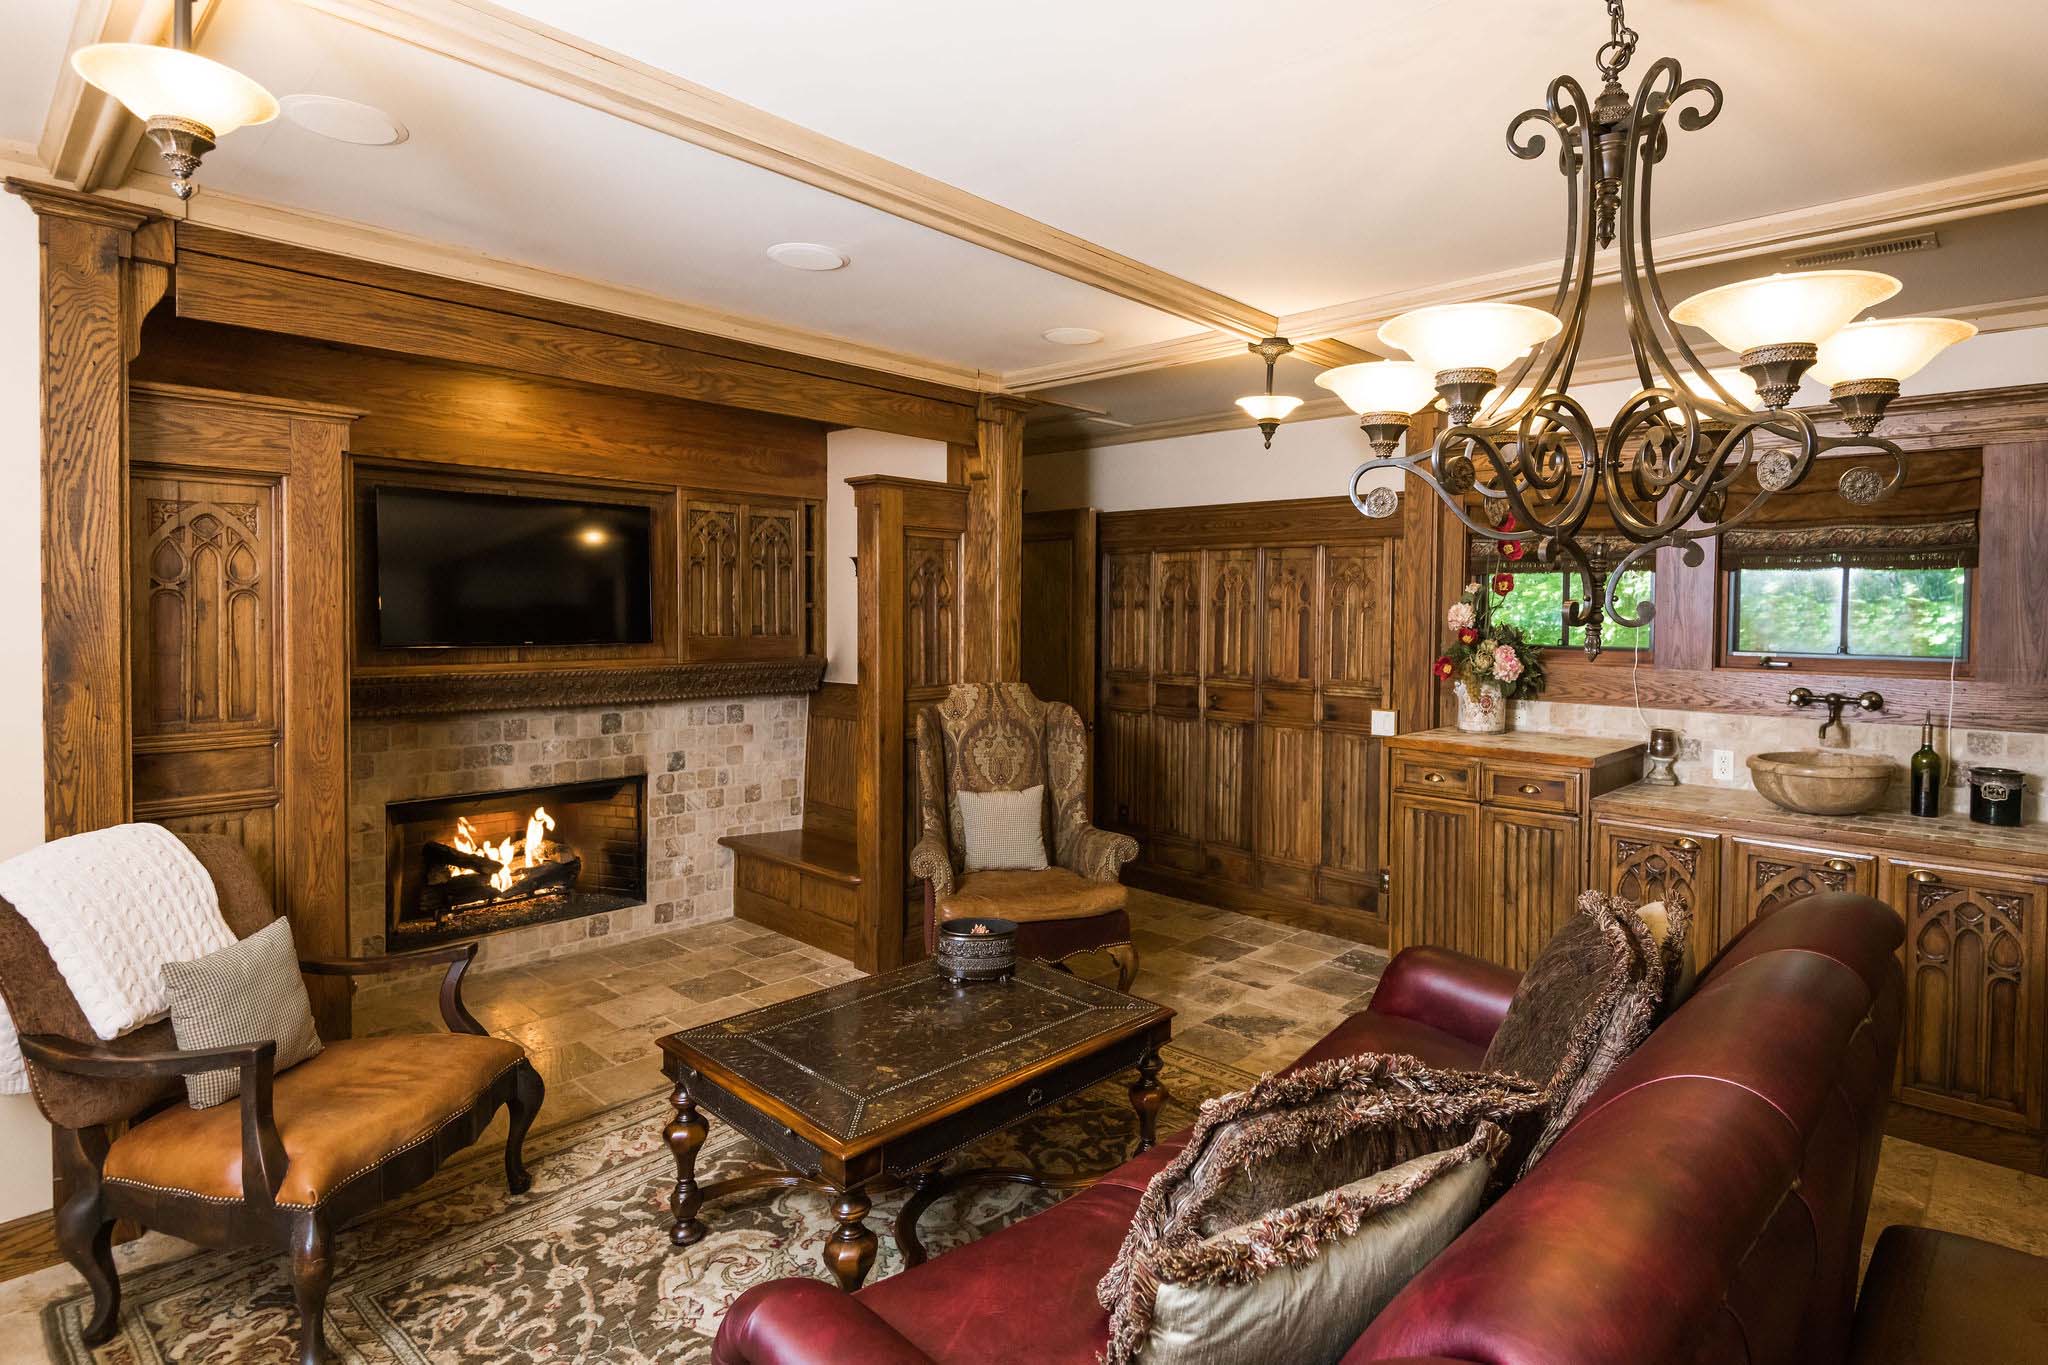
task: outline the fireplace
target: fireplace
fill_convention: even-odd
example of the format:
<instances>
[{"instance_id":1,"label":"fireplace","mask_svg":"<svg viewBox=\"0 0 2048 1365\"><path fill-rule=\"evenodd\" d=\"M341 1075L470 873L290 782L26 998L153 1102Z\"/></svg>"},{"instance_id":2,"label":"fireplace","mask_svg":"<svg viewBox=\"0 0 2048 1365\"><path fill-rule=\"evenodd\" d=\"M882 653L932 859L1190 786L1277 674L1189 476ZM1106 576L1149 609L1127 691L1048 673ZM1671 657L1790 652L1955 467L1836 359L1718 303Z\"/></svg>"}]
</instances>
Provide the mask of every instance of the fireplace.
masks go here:
<instances>
[{"instance_id":1,"label":"fireplace","mask_svg":"<svg viewBox=\"0 0 2048 1365\"><path fill-rule=\"evenodd\" d=\"M638 905L646 900L645 806L646 776L633 776L396 802L386 806L386 937L392 952L520 926L583 916Z\"/></svg>"}]
</instances>

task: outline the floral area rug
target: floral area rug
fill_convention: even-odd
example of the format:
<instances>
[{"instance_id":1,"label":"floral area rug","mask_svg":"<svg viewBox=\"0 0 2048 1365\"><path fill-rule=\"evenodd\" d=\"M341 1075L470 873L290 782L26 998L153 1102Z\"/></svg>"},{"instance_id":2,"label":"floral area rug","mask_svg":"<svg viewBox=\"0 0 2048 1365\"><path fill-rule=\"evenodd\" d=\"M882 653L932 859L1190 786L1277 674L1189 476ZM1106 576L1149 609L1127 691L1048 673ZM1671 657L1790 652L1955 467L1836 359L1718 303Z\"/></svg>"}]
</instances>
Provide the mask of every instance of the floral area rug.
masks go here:
<instances>
[{"instance_id":1,"label":"floral area rug","mask_svg":"<svg viewBox=\"0 0 2048 1365\"><path fill-rule=\"evenodd\" d=\"M472 1362L607 1362L611 1365L709 1361L712 1338L727 1307L746 1287L789 1274L828 1280L819 1251L834 1227L824 1196L806 1189L756 1191L708 1203L701 1214L712 1235L680 1251L668 1241L673 1164L660 1133L671 1112L664 1099L649 1097L549 1131L526 1144L533 1190L515 1199L504 1188L500 1148L480 1148L337 1238L337 1271L328 1304L327 1336L341 1360L379 1365L468 1365ZM262 1249L203 1253L126 1275L120 1332L95 1353L80 1338L91 1304L84 1293L50 1304L43 1317L52 1357L66 1365L247 1365L294 1360L295 1315L281 1255ZM1134 1149L1135 1119L1121 1078L1102 1084L968 1149L973 1164L1034 1165L1054 1174L1108 1169ZM965 1188L935 1203L919 1222L920 1237L934 1256L1057 1202L1058 1195L1020 1185ZM1189 1125L1199 1101L1246 1086L1251 1076L1169 1046L1162 1076L1171 1096L1159 1120L1162 1135ZM773 1163L749 1140L715 1118L696 1170L704 1182ZM903 1268L891 1231L904 1191L878 1196L867 1224L880 1238L870 1284Z\"/></svg>"}]
</instances>

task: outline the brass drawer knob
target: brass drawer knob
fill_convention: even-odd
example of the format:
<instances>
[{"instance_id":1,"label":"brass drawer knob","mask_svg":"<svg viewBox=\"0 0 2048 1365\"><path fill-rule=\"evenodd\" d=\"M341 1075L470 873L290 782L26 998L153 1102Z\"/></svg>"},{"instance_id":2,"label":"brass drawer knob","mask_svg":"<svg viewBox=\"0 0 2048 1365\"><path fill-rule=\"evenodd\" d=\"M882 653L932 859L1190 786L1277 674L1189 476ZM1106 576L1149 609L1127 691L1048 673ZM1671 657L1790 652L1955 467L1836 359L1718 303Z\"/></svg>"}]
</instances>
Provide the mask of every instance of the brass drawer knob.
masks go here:
<instances>
[{"instance_id":1,"label":"brass drawer knob","mask_svg":"<svg viewBox=\"0 0 2048 1365\"><path fill-rule=\"evenodd\" d=\"M1539 795L1543 789L1538 785L1533 783L1522 783L1518 789L1522 794L1532 796Z\"/></svg>"},{"instance_id":2,"label":"brass drawer knob","mask_svg":"<svg viewBox=\"0 0 2048 1365\"><path fill-rule=\"evenodd\" d=\"M1425 774L1425 780L1431 783L1442 784L1446 779L1442 773L1433 771Z\"/></svg>"},{"instance_id":3,"label":"brass drawer knob","mask_svg":"<svg viewBox=\"0 0 2048 1365\"><path fill-rule=\"evenodd\" d=\"M1688 853L1696 853L1700 851L1701 845L1695 840L1689 837L1681 836L1674 841L1674 847L1680 851Z\"/></svg>"},{"instance_id":4,"label":"brass drawer knob","mask_svg":"<svg viewBox=\"0 0 2048 1365\"><path fill-rule=\"evenodd\" d=\"M1823 863L1823 867L1830 872L1846 875L1853 870L1852 864L1842 858L1830 858Z\"/></svg>"},{"instance_id":5,"label":"brass drawer knob","mask_svg":"<svg viewBox=\"0 0 2048 1365\"><path fill-rule=\"evenodd\" d=\"M1908 874L1910 880L1918 884L1927 885L1937 882L1939 878L1935 872L1924 869L1916 869Z\"/></svg>"}]
</instances>

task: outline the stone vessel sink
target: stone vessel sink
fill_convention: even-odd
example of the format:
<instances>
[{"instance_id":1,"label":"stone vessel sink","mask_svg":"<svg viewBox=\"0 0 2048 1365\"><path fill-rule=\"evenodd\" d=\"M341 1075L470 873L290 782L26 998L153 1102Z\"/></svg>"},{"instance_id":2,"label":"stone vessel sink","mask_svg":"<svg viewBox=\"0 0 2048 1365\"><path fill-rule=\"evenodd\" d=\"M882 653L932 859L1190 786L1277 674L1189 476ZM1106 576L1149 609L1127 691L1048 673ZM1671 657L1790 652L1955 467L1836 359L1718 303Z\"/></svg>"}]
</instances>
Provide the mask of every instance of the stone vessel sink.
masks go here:
<instances>
[{"instance_id":1,"label":"stone vessel sink","mask_svg":"<svg viewBox=\"0 0 2048 1365\"><path fill-rule=\"evenodd\" d=\"M1807 750L1758 754L1747 759L1757 791L1778 806L1796 812L1825 815L1853 814L1870 809L1884 799L1898 765L1879 755L1836 750Z\"/></svg>"}]
</instances>

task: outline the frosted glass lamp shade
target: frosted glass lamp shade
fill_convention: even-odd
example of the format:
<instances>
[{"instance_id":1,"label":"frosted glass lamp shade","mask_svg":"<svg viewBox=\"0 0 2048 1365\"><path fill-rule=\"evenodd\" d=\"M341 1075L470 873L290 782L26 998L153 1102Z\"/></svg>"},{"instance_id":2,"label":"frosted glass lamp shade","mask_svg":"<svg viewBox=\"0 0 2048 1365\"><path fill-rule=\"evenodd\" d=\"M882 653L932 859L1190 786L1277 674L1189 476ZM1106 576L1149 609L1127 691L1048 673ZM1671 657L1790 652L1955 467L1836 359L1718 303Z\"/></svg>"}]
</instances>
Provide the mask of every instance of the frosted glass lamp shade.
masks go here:
<instances>
[{"instance_id":1,"label":"frosted glass lamp shade","mask_svg":"<svg viewBox=\"0 0 2048 1365\"><path fill-rule=\"evenodd\" d=\"M1412 361L1383 360L1336 367L1318 374L1313 382L1333 393L1356 414L1412 414L1430 404L1436 397L1434 373L1425 366Z\"/></svg>"},{"instance_id":2,"label":"frosted glass lamp shade","mask_svg":"<svg viewBox=\"0 0 2048 1365\"><path fill-rule=\"evenodd\" d=\"M1481 369L1497 372L1562 330L1562 322L1552 314L1536 308L1502 303L1468 303L1431 306L1411 311L1390 320L1378 330L1379 340L1405 352L1433 375L1462 370Z\"/></svg>"},{"instance_id":3,"label":"frosted glass lamp shade","mask_svg":"<svg viewBox=\"0 0 2048 1365\"><path fill-rule=\"evenodd\" d=\"M1277 422L1285 419L1304 401L1300 398L1287 395L1261 394L1238 399L1235 403L1257 422Z\"/></svg>"},{"instance_id":4,"label":"frosted glass lamp shade","mask_svg":"<svg viewBox=\"0 0 2048 1365\"><path fill-rule=\"evenodd\" d=\"M1672 321L1704 330L1725 347L1740 354L1771 346L1816 345L1827 340L1859 313L1894 296L1902 286L1895 278L1873 271L1825 270L1775 275L1718 287L1689 297L1671 309Z\"/></svg>"},{"instance_id":5,"label":"frosted glass lamp shade","mask_svg":"<svg viewBox=\"0 0 2048 1365\"><path fill-rule=\"evenodd\" d=\"M231 68L191 52L150 44L112 43L87 46L72 54L72 65L82 79L113 96L140 120L173 119L201 125L215 141L242 127L268 122L279 113L279 104L263 87Z\"/></svg>"},{"instance_id":6,"label":"frosted glass lamp shade","mask_svg":"<svg viewBox=\"0 0 2048 1365\"><path fill-rule=\"evenodd\" d=\"M1821 345L1819 357L1808 373L1810 377L1829 386L1873 380L1902 381L1917 373L1947 347L1975 336L1979 328L1966 321L1935 318L1897 318L1853 323L1843 327Z\"/></svg>"},{"instance_id":7,"label":"frosted glass lamp shade","mask_svg":"<svg viewBox=\"0 0 2048 1365\"><path fill-rule=\"evenodd\" d=\"M1734 367L1714 367L1709 372L1713 380L1717 381L1722 389L1740 405L1755 410L1762 409L1765 405L1759 393L1757 381L1741 369ZM1689 370L1683 376L1685 386L1695 397L1708 402L1720 403L1724 401L1711 385Z\"/></svg>"}]
</instances>

